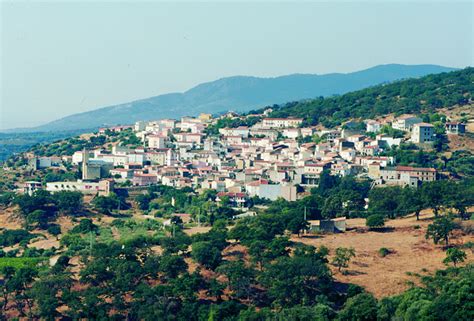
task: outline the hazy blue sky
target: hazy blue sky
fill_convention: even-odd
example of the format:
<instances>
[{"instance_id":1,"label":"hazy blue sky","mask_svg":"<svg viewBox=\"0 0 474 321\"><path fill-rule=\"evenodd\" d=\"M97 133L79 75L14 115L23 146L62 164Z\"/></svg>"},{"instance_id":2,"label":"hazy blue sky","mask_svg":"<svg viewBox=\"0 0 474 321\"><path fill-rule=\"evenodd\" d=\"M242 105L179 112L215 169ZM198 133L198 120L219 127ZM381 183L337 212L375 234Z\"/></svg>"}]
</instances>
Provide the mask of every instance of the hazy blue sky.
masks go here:
<instances>
[{"instance_id":1,"label":"hazy blue sky","mask_svg":"<svg viewBox=\"0 0 474 321\"><path fill-rule=\"evenodd\" d=\"M334 3L280 3L265 1L258 3L224 3L104 2L6 2L1 0L0 129L38 125L70 114L174 91L184 91L199 83L233 75L274 76L293 73L315 73L348 72L386 63L421 64L436 64L458 67L473 65L473 2L456 3L452 1L433 4L425 1L409 2L383 2L379 1Z\"/></svg>"}]
</instances>

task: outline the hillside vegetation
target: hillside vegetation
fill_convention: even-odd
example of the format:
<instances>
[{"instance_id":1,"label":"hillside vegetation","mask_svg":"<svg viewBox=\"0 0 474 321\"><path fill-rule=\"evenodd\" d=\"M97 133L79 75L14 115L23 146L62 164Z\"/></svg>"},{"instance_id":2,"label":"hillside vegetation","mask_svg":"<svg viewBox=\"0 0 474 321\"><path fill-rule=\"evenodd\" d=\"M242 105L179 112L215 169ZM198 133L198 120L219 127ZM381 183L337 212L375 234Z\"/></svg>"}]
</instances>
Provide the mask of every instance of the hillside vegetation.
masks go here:
<instances>
[{"instance_id":1,"label":"hillside vegetation","mask_svg":"<svg viewBox=\"0 0 474 321\"><path fill-rule=\"evenodd\" d=\"M445 73L429 75L418 79L410 79L372 87L338 96L327 98L321 97L317 99L297 102L293 102L282 105L274 105L271 117L303 117L310 125L322 124L328 127L334 127L349 119L367 119L382 115L411 113L430 112L445 107L451 107L457 105L466 105L472 100L474 91L474 68L467 68L462 70Z\"/></svg>"}]
</instances>

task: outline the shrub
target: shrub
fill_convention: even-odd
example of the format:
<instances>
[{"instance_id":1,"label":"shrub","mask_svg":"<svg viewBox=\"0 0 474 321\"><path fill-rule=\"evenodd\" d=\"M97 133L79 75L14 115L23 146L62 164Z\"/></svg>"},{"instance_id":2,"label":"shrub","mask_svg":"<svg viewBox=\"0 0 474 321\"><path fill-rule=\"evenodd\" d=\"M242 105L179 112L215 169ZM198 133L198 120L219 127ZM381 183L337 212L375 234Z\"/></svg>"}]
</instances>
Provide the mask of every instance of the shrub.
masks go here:
<instances>
[{"instance_id":1,"label":"shrub","mask_svg":"<svg viewBox=\"0 0 474 321\"><path fill-rule=\"evenodd\" d=\"M48 227L47 232L54 236L59 236L57 235L61 234L61 229L60 225L56 224L52 224Z\"/></svg>"},{"instance_id":2,"label":"shrub","mask_svg":"<svg viewBox=\"0 0 474 321\"><path fill-rule=\"evenodd\" d=\"M368 216L366 220L366 226L370 228L371 229L377 229L383 227L385 224L385 219L383 215L378 214L375 214Z\"/></svg>"},{"instance_id":3,"label":"shrub","mask_svg":"<svg viewBox=\"0 0 474 321\"><path fill-rule=\"evenodd\" d=\"M392 253L393 251L387 248L383 247L379 249L378 252L381 257L384 257Z\"/></svg>"}]
</instances>

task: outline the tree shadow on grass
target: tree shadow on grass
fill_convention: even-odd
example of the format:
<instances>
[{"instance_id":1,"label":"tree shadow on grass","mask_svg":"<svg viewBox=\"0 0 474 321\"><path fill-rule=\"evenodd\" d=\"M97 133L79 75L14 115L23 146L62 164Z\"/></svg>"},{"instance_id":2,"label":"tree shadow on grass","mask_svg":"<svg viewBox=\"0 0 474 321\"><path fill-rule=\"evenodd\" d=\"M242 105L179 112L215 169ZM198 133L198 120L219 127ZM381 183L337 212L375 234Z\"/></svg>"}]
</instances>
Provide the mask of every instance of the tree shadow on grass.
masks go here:
<instances>
[{"instance_id":1,"label":"tree shadow on grass","mask_svg":"<svg viewBox=\"0 0 474 321\"><path fill-rule=\"evenodd\" d=\"M369 231L373 232L384 233L389 233L394 231L395 229L394 227L390 227L386 226L388 227L374 228L369 229Z\"/></svg>"},{"instance_id":2,"label":"tree shadow on grass","mask_svg":"<svg viewBox=\"0 0 474 321\"><path fill-rule=\"evenodd\" d=\"M343 269L342 274L348 276L352 276L365 275L368 273L364 272L355 270L344 270Z\"/></svg>"}]
</instances>

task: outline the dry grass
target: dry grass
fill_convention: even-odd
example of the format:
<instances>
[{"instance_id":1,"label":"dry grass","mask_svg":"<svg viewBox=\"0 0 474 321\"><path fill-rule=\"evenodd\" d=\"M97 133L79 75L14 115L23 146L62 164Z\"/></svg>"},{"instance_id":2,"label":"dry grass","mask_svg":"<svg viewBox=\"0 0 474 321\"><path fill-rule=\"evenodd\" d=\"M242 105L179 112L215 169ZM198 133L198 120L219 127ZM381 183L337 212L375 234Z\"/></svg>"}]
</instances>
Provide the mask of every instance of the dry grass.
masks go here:
<instances>
[{"instance_id":1,"label":"dry grass","mask_svg":"<svg viewBox=\"0 0 474 321\"><path fill-rule=\"evenodd\" d=\"M471 152L474 152L474 139L471 138L467 136L463 135L448 134L449 146L450 153L451 152L459 150L467 150Z\"/></svg>"},{"instance_id":2,"label":"dry grass","mask_svg":"<svg viewBox=\"0 0 474 321\"><path fill-rule=\"evenodd\" d=\"M348 220L348 228L358 228L345 233L328 235L317 238L293 238L294 241L317 246L323 245L329 248L332 254L337 247L353 247L356 252L356 256L351 263L347 275L337 272L337 268L331 267L335 277L338 281L357 284L364 287L378 298L398 294L408 288L408 281L416 282L417 278L406 274L411 273L426 274L445 267L442 261L446 256L442 246L435 246L432 241L425 239L426 226L431 222L432 214L426 213L421 215L421 220L417 222L414 217L410 217L389 221L386 225L394 229L388 232L375 232L365 230L365 219L354 219ZM474 241L474 236L457 233L452 240L453 245ZM382 258L377 251L383 247L393 250L394 252ZM474 257L473 253L468 253L468 261L473 262ZM419 228L414 227L419 224Z\"/></svg>"},{"instance_id":3,"label":"dry grass","mask_svg":"<svg viewBox=\"0 0 474 321\"><path fill-rule=\"evenodd\" d=\"M194 227L188 228L183 230L187 235L191 236L195 234L202 233L206 233L212 228L207 226L202 226L200 227L196 226Z\"/></svg>"},{"instance_id":4,"label":"dry grass","mask_svg":"<svg viewBox=\"0 0 474 321\"><path fill-rule=\"evenodd\" d=\"M21 229L23 225L24 221L18 213L16 207L9 207L7 208L0 208L0 228L7 229Z\"/></svg>"}]
</instances>

